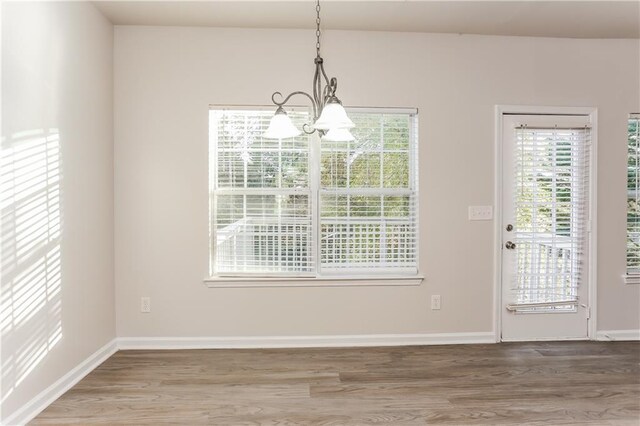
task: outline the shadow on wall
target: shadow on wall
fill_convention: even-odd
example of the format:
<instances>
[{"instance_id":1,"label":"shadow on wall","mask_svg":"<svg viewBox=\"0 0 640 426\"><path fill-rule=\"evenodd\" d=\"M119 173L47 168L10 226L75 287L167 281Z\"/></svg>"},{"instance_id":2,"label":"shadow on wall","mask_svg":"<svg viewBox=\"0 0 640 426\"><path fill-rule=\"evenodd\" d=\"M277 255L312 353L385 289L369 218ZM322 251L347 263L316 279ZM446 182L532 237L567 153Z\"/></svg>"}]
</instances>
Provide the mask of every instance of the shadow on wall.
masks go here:
<instances>
[{"instance_id":1,"label":"shadow on wall","mask_svg":"<svg viewBox=\"0 0 640 426\"><path fill-rule=\"evenodd\" d=\"M62 338L61 299L61 260L60 243L62 226L60 204L61 191L60 160L60 141L57 129L21 131L3 139L0 161L1 260L0 322L2 337L2 403L6 401Z\"/></svg>"}]
</instances>

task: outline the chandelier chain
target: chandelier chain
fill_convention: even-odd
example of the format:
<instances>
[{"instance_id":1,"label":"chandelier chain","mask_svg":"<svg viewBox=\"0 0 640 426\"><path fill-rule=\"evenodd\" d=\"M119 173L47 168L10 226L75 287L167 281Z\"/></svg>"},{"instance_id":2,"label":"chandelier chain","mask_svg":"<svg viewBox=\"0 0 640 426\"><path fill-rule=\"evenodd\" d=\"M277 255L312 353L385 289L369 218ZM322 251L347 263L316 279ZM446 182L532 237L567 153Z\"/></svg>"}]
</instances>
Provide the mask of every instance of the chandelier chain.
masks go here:
<instances>
[{"instance_id":1,"label":"chandelier chain","mask_svg":"<svg viewBox=\"0 0 640 426\"><path fill-rule=\"evenodd\" d=\"M321 34L320 29L320 21L321 23L320 14L320 4L319 0L317 0L316 5L316 11L317 15L316 20L316 36L317 42L316 44L317 56L320 57L320 38Z\"/></svg>"}]
</instances>

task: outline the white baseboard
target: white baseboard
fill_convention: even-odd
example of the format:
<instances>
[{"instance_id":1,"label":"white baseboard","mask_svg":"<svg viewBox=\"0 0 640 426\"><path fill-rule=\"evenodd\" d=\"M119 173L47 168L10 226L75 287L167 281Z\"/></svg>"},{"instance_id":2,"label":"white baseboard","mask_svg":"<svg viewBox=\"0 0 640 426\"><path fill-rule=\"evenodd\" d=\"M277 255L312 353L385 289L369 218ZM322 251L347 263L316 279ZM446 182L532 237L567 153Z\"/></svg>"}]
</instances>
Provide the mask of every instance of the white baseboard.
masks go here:
<instances>
[{"instance_id":1,"label":"white baseboard","mask_svg":"<svg viewBox=\"0 0 640 426\"><path fill-rule=\"evenodd\" d=\"M603 330L597 331L596 336L596 340L601 341L640 341L640 329L630 329L628 330Z\"/></svg>"},{"instance_id":2,"label":"white baseboard","mask_svg":"<svg viewBox=\"0 0 640 426\"><path fill-rule=\"evenodd\" d=\"M24 425L33 419L53 402L106 360L118 350L117 339L113 339L82 362L18 410L6 418L2 424L7 426L14 425Z\"/></svg>"},{"instance_id":3,"label":"white baseboard","mask_svg":"<svg viewBox=\"0 0 640 426\"><path fill-rule=\"evenodd\" d=\"M221 349L254 348L293 348L316 347L346 347L391 346L426 345L460 344L496 343L495 333L491 332L474 332L470 333L414 334L347 335L311 336L265 336L243 337L124 337L118 339L118 349Z\"/></svg>"}]
</instances>

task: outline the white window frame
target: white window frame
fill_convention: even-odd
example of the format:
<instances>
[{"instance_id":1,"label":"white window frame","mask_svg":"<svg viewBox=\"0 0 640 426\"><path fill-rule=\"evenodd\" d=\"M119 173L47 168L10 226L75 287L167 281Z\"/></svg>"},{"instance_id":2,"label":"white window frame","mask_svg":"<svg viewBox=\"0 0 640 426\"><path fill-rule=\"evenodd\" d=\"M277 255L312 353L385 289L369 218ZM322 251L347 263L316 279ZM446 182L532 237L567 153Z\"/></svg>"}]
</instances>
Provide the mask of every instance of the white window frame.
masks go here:
<instances>
[{"instance_id":1,"label":"white window frame","mask_svg":"<svg viewBox=\"0 0 640 426\"><path fill-rule=\"evenodd\" d=\"M310 248L315 260L316 271L314 275L305 274L295 275L268 275L239 273L226 276L215 276L211 274L215 240L213 229L210 228L210 233L208 256L208 276L203 280L206 286L217 288L267 287L364 286L413 286L420 285L424 279L417 265L415 274L408 274L389 270L382 273L375 271L375 275L367 274L365 270L346 274L323 273L318 256L320 244L320 197L321 193L320 182L320 158L321 152L318 137L315 133L311 138L309 150L309 186L312 198L311 208L313 236L314 240ZM361 113L380 113L413 114L414 124L410 129L417 133L410 136L415 145L412 154L416 158L410 158L410 181L416 185L416 195L418 190L418 161L417 118L418 110L414 108L378 108L346 107L347 111ZM212 110L273 110L273 106L251 106L209 105L208 114ZM419 203L415 204L416 235L419 231ZM416 247L416 263L419 264L419 238L417 238ZM209 152L209 173L212 173L213 154ZM311 114L310 108L295 106L289 108L300 111L305 109ZM209 228L212 224L211 217L211 210L207 217ZM206 125L210 125L208 117Z\"/></svg>"}]
</instances>

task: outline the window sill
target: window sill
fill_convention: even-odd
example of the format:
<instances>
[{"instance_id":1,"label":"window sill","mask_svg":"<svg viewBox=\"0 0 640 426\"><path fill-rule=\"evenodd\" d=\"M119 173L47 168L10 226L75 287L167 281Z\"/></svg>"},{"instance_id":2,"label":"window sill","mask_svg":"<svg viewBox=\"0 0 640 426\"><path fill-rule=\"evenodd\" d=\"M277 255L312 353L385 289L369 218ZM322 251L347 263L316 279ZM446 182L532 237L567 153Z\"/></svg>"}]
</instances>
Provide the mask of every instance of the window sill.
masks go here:
<instances>
[{"instance_id":1,"label":"window sill","mask_svg":"<svg viewBox=\"0 0 640 426\"><path fill-rule=\"evenodd\" d=\"M640 284L640 274L626 274L622 276L625 283L625 284L629 284L633 285L634 284Z\"/></svg>"},{"instance_id":2,"label":"window sill","mask_svg":"<svg viewBox=\"0 0 640 426\"><path fill-rule=\"evenodd\" d=\"M334 276L312 277L211 277L204 280L205 285L210 288L240 288L281 287L339 287L370 286L419 286L424 279L424 275L401 276L403 275L385 276Z\"/></svg>"}]
</instances>

